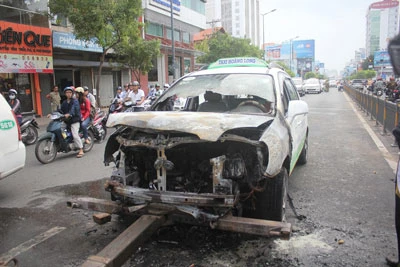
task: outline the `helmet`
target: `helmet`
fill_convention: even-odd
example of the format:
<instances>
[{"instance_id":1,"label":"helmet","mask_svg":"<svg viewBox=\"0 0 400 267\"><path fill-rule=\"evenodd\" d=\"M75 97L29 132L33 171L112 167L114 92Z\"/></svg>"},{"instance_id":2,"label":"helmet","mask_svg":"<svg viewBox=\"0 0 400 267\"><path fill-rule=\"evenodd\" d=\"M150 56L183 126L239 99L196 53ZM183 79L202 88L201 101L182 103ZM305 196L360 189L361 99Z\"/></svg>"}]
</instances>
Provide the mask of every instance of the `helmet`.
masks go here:
<instances>
[{"instance_id":1,"label":"helmet","mask_svg":"<svg viewBox=\"0 0 400 267\"><path fill-rule=\"evenodd\" d=\"M17 95L17 91L14 89L10 89L9 92L9 94L13 94Z\"/></svg>"},{"instance_id":2,"label":"helmet","mask_svg":"<svg viewBox=\"0 0 400 267\"><path fill-rule=\"evenodd\" d=\"M86 86L83 86L84 91L88 91L90 89Z\"/></svg>"},{"instance_id":3,"label":"helmet","mask_svg":"<svg viewBox=\"0 0 400 267\"><path fill-rule=\"evenodd\" d=\"M159 87L161 86L157 83L156 82L155 87Z\"/></svg>"},{"instance_id":4,"label":"helmet","mask_svg":"<svg viewBox=\"0 0 400 267\"><path fill-rule=\"evenodd\" d=\"M138 81L134 81L133 84L133 86L139 86L140 85Z\"/></svg>"},{"instance_id":5,"label":"helmet","mask_svg":"<svg viewBox=\"0 0 400 267\"><path fill-rule=\"evenodd\" d=\"M128 87L129 85L130 84L125 84L124 87Z\"/></svg>"},{"instance_id":6,"label":"helmet","mask_svg":"<svg viewBox=\"0 0 400 267\"><path fill-rule=\"evenodd\" d=\"M118 85L117 90L122 90L122 88L123 87L119 86Z\"/></svg>"},{"instance_id":7,"label":"helmet","mask_svg":"<svg viewBox=\"0 0 400 267\"><path fill-rule=\"evenodd\" d=\"M65 94L66 91L70 91L73 92L73 90L74 92L73 87L67 86L69 87L65 87L63 91Z\"/></svg>"},{"instance_id":8,"label":"helmet","mask_svg":"<svg viewBox=\"0 0 400 267\"><path fill-rule=\"evenodd\" d=\"M170 87L169 84L166 83L164 86L164 88L169 88Z\"/></svg>"},{"instance_id":9,"label":"helmet","mask_svg":"<svg viewBox=\"0 0 400 267\"><path fill-rule=\"evenodd\" d=\"M80 93L84 94L82 93L84 93L84 89L81 87L77 87L75 90L75 92Z\"/></svg>"},{"instance_id":10,"label":"helmet","mask_svg":"<svg viewBox=\"0 0 400 267\"><path fill-rule=\"evenodd\" d=\"M390 77L390 81L394 81L395 80L394 77Z\"/></svg>"}]
</instances>

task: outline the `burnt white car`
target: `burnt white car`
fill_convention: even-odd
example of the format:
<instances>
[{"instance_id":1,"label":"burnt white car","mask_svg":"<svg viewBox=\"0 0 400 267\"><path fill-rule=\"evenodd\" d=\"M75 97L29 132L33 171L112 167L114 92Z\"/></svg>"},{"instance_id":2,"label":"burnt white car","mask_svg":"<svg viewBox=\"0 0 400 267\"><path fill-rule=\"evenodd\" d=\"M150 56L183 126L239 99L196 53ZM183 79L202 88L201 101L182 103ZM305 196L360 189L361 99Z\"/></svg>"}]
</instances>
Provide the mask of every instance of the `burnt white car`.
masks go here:
<instances>
[{"instance_id":1,"label":"burnt white car","mask_svg":"<svg viewBox=\"0 0 400 267\"><path fill-rule=\"evenodd\" d=\"M197 222L209 223L217 221L229 213L233 216L280 221L284 220L288 178L297 163L304 165L307 161L308 137L308 105L300 99L296 87L288 74L279 68L269 68L265 62L254 58L231 58L219 60L204 70L191 73L179 79L151 106L149 111L141 112L110 114L106 127L118 127L107 142L104 159L106 165L114 162L116 166L111 178L106 184L106 189L111 192L112 199L124 204L134 211L155 203L169 208L180 216L184 215L186 223L189 217ZM174 100L178 98L186 99L184 107L178 109L174 108Z\"/></svg>"}]
</instances>

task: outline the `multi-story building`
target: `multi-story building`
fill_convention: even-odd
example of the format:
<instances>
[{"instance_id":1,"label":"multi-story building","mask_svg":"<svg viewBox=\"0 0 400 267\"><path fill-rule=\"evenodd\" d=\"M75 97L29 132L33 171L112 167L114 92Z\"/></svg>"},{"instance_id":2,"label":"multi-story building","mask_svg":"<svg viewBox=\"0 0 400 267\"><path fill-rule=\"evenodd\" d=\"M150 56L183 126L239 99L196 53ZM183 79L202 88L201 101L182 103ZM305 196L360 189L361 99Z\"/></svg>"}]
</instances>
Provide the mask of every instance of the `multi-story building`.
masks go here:
<instances>
[{"instance_id":1,"label":"multi-story building","mask_svg":"<svg viewBox=\"0 0 400 267\"><path fill-rule=\"evenodd\" d=\"M366 37L366 56L374 55L374 52L387 49L388 41L389 39L394 37L399 31L399 2L396 0L385 0L373 3L369 6L366 17L367 26Z\"/></svg>"},{"instance_id":2,"label":"multi-story building","mask_svg":"<svg viewBox=\"0 0 400 267\"><path fill-rule=\"evenodd\" d=\"M206 12L207 22L212 25L209 27L223 27L225 31L234 37L241 38L246 38L250 39L253 45L260 46L260 11L259 0L208 0L206 4Z\"/></svg>"}]
</instances>

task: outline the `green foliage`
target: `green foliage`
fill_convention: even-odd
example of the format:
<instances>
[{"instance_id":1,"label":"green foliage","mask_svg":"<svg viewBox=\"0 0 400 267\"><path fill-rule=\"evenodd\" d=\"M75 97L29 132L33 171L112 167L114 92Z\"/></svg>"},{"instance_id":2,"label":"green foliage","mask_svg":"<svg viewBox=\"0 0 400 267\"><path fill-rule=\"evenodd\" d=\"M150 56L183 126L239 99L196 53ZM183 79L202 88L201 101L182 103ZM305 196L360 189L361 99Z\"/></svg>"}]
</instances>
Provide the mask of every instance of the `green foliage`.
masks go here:
<instances>
[{"instance_id":1,"label":"green foliage","mask_svg":"<svg viewBox=\"0 0 400 267\"><path fill-rule=\"evenodd\" d=\"M93 40L104 49L99 59L100 60L98 77L100 77L103 64L107 53L113 48L122 43L135 43L140 37L140 28L141 24L137 21L142 12L141 4L141 0L53 0L49 0L48 4L50 13L56 15L61 15L68 18L73 27L73 31L77 38L87 41ZM98 96L100 95L100 90L99 79L96 80L96 85Z\"/></svg>"},{"instance_id":2,"label":"green foliage","mask_svg":"<svg viewBox=\"0 0 400 267\"><path fill-rule=\"evenodd\" d=\"M358 79L370 79L376 77L376 72L373 70L364 70L357 72L348 77L349 80Z\"/></svg>"},{"instance_id":3,"label":"green foliage","mask_svg":"<svg viewBox=\"0 0 400 267\"><path fill-rule=\"evenodd\" d=\"M313 78L317 78L317 74L312 72L307 72L304 77L306 79Z\"/></svg>"},{"instance_id":4,"label":"green foliage","mask_svg":"<svg viewBox=\"0 0 400 267\"><path fill-rule=\"evenodd\" d=\"M362 69L365 70L369 70L369 67L371 64L373 69L374 61L374 57L375 56L371 55L365 59L362 63Z\"/></svg>"},{"instance_id":5,"label":"green foliage","mask_svg":"<svg viewBox=\"0 0 400 267\"><path fill-rule=\"evenodd\" d=\"M129 66L134 71L135 79L140 82L140 74L144 74L150 71L153 67L152 60L156 58L160 53L160 44L159 40L155 40L147 41L139 39L134 43L122 43L116 46L115 53L118 58L118 62Z\"/></svg>"},{"instance_id":6,"label":"green foliage","mask_svg":"<svg viewBox=\"0 0 400 267\"><path fill-rule=\"evenodd\" d=\"M250 44L250 39L236 38L224 33L216 32L207 40L198 45L198 46L205 54L197 58L198 63L211 63L216 61L217 59L231 57L245 57L243 56L262 58L263 51L257 47Z\"/></svg>"}]
</instances>

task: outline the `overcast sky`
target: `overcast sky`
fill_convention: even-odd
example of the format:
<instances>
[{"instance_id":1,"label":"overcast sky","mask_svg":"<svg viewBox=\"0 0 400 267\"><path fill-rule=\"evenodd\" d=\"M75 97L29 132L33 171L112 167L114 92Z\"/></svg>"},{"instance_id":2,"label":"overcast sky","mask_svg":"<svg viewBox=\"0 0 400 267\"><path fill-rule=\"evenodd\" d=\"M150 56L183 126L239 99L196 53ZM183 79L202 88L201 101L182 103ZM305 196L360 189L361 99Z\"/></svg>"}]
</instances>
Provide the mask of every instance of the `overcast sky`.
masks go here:
<instances>
[{"instance_id":1,"label":"overcast sky","mask_svg":"<svg viewBox=\"0 0 400 267\"><path fill-rule=\"evenodd\" d=\"M260 13L265 13L273 9L278 9L264 17L265 42L281 43L297 36L299 36L298 40L315 39L315 60L325 63L325 68L331 70L335 69L340 72L348 61L354 58L355 51L361 48L365 48L366 32L366 16L369 5L380 0L260 0ZM262 35L262 26L261 28L261 37Z\"/></svg>"}]
</instances>

